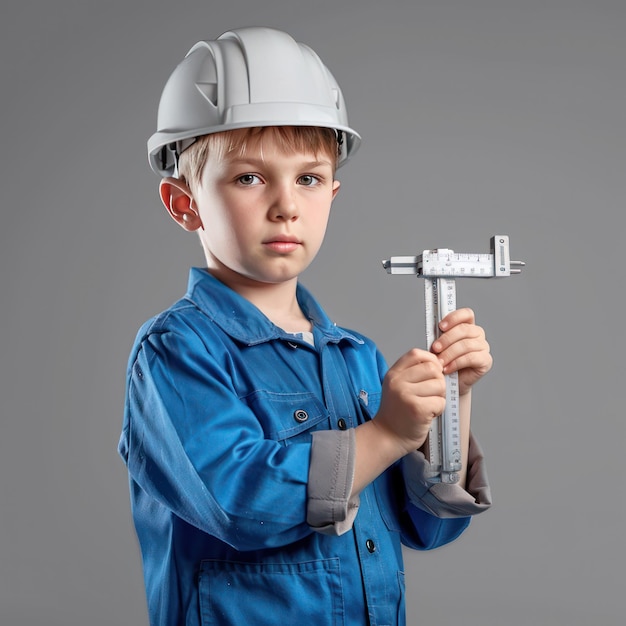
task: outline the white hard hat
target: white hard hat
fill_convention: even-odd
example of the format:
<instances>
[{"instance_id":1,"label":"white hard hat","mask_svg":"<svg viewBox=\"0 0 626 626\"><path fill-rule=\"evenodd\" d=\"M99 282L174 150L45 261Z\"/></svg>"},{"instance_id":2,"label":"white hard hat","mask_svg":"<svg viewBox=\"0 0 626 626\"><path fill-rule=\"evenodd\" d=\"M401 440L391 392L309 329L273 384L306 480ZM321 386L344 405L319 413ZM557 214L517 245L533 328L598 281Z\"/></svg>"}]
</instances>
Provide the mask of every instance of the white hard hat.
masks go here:
<instances>
[{"instance_id":1,"label":"white hard hat","mask_svg":"<svg viewBox=\"0 0 626 626\"><path fill-rule=\"evenodd\" d=\"M355 153L360 143L360 135L349 127L344 99L338 83L314 51L307 46L297 42L284 32L264 27L248 27L226 32L214 41L201 41L194 45L169 78L161 97L158 113L158 130L148 141L149 162L153 170L164 177L175 173L178 155L200 136L233 129L272 126L309 126L335 129L341 136L338 167Z\"/></svg>"}]
</instances>

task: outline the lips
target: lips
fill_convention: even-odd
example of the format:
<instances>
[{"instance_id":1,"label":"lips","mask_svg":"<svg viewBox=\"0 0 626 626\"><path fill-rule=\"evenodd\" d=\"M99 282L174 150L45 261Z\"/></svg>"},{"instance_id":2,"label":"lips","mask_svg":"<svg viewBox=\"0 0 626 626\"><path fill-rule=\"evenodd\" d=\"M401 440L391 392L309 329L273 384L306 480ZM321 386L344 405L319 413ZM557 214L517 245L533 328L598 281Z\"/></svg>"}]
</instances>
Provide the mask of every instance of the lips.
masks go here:
<instances>
[{"instance_id":1,"label":"lips","mask_svg":"<svg viewBox=\"0 0 626 626\"><path fill-rule=\"evenodd\" d=\"M296 250L302 243L297 237L286 235L276 235L263 242L266 247L278 253L287 253Z\"/></svg>"},{"instance_id":2,"label":"lips","mask_svg":"<svg viewBox=\"0 0 626 626\"><path fill-rule=\"evenodd\" d=\"M302 242L298 238L293 236L287 235L278 235L274 236L263 242L267 244L274 243L292 243L299 244Z\"/></svg>"}]
</instances>

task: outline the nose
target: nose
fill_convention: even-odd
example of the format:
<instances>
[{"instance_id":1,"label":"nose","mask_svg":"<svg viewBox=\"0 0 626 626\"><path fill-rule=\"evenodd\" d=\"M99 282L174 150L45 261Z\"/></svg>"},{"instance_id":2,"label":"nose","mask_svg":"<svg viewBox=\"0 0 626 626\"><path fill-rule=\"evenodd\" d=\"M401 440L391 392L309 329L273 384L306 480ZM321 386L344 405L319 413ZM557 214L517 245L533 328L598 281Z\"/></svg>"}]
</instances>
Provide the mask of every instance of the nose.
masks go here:
<instances>
[{"instance_id":1,"label":"nose","mask_svg":"<svg viewBox=\"0 0 626 626\"><path fill-rule=\"evenodd\" d=\"M271 220L280 221L294 221L298 219L299 213L294 191L289 184L285 184L276 187L270 204L269 215Z\"/></svg>"}]
</instances>

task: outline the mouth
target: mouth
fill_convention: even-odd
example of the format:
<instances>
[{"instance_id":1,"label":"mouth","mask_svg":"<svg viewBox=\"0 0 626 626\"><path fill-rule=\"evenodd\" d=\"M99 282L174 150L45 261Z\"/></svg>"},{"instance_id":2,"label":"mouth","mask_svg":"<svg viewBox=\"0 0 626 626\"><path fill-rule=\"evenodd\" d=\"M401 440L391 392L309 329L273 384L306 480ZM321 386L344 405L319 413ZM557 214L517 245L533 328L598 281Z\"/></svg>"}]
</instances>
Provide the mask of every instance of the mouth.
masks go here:
<instances>
[{"instance_id":1,"label":"mouth","mask_svg":"<svg viewBox=\"0 0 626 626\"><path fill-rule=\"evenodd\" d=\"M287 253L292 252L302 245L302 241L295 237L286 235L276 235L264 241L263 245L275 252L282 253Z\"/></svg>"}]
</instances>

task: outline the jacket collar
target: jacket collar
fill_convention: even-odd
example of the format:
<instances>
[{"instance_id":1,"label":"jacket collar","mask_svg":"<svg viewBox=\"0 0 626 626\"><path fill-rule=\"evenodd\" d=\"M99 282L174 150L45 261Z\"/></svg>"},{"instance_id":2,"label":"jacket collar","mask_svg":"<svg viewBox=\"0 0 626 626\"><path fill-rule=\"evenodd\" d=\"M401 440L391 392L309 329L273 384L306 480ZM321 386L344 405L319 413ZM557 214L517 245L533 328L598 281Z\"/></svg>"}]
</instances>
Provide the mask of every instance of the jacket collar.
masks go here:
<instances>
[{"instance_id":1,"label":"jacket collar","mask_svg":"<svg viewBox=\"0 0 626 626\"><path fill-rule=\"evenodd\" d=\"M273 324L258 308L214 277L205 268L192 268L189 275L188 288L185 298L193 303L226 333L236 340L249 345L254 345L277 339L293 340L293 336ZM361 344L362 340L351 333L333 323L309 291L298 282L296 297L306 317L311 320L316 331L320 333L326 342L338 342L345 339Z\"/></svg>"}]
</instances>

